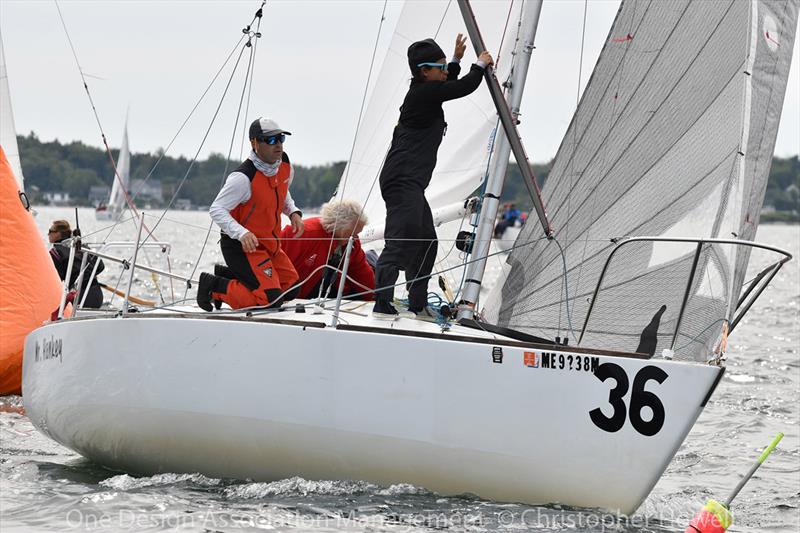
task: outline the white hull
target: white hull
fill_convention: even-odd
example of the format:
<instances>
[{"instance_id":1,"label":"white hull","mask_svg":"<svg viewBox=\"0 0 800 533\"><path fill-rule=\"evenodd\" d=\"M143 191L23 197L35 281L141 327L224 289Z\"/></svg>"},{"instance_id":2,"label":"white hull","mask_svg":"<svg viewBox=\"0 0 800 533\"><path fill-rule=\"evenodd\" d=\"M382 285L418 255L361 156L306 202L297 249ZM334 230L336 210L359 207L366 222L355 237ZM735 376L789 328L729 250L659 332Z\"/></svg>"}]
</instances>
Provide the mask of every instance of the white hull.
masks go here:
<instances>
[{"instance_id":1,"label":"white hull","mask_svg":"<svg viewBox=\"0 0 800 533\"><path fill-rule=\"evenodd\" d=\"M402 320L387 325L389 333L310 327L258 320L167 316L130 315L126 318L88 318L62 321L39 328L26 339L23 373L25 408L34 425L54 439L103 466L135 473L200 472L210 476L272 480L298 475L310 479L362 479L383 484L407 482L445 494L473 493L494 500L575 505L633 512L652 489L701 412L703 402L722 374L720 367L681 362L602 356L595 363L610 363L623 368L632 386L639 370L649 365L663 369L669 377L662 384L648 380L645 389L657 395L665 410L664 425L653 437L637 433L628 418L617 433L598 429L588 413L597 407L610 416L609 393L615 380L600 381L581 354L581 371L566 369L567 349L564 370L523 365L525 348L500 337L484 334L482 341L442 340L394 334L404 324L417 331L439 332L436 325ZM329 317L281 313L279 317L312 321ZM459 325L444 337L476 333ZM502 348L503 363L492 362L495 348ZM366 325L371 319L342 315ZM630 389L624 401L631 404Z\"/></svg>"},{"instance_id":2,"label":"white hull","mask_svg":"<svg viewBox=\"0 0 800 533\"><path fill-rule=\"evenodd\" d=\"M116 219L115 213L109 210L99 210L101 211L96 210L95 213L96 220L101 221L112 221Z\"/></svg>"}]
</instances>

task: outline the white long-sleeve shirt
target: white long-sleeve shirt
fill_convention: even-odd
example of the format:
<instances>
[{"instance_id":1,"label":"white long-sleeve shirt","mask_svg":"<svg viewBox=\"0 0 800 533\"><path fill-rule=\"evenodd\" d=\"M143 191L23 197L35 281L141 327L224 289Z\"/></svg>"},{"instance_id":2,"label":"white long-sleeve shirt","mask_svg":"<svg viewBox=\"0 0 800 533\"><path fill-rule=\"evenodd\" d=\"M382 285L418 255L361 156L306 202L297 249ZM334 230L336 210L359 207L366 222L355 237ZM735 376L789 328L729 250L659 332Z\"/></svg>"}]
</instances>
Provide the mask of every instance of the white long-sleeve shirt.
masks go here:
<instances>
[{"instance_id":1,"label":"white long-sleeve shirt","mask_svg":"<svg viewBox=\"0 0 800 533\"><path fill-rule=\"evenodd\" d=\"M213 221L220 227L223 232L232 238L239 240L248 231L231 216L230 212L239 205L248 201L251 196L251 185L250 180L244 173L236 171L229 174L223 186L209 209L209 213ZM299 211L288 189L281 212L287 216ZM291 167L288 183L289 187L294 177L294 167Z\"/></svg>"}]
</instances>

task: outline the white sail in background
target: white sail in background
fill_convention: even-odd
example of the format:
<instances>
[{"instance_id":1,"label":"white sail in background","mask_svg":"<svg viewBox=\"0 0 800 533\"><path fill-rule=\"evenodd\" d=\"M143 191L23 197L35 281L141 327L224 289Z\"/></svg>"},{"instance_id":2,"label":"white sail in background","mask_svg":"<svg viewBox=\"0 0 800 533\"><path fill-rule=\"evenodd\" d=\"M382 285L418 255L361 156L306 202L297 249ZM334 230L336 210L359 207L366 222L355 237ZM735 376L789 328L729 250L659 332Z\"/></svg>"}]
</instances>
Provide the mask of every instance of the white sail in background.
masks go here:
<instances>
[{"instance_id":1,"label":"white sail in background","mask_svg":"<svg viewBox=\"0 0 800 533\"><path fill-rule=\"evenodd\" d=\"M564 258L555 242L540 241L512 252L508 258L509 272L504 284L496 288L486 306L488 320L548 338L580 332L605 261L615 245L610 239L639 236L754 239L780 118L796 29L798 2L777 0L657 1L624 1L542 191ZM613 259L589 318L584 344L620 350L635 351L641 333L661 307L658 353L677 335L677 345L686 356L704 357L735 309L749 257L749 247L714 245L702 250L693 284L686 288L696 248L695 244L631 243ZM536 225L525 226L518 242L533 241L539 236ZM682 323L678 317L685 292L689 296Z\"/></svg>"},{"instance_id":2,"label":"white sail in background","mask_svg":"<svg viewBox=\"0 0 800 533\"><path fill-rule=\"evenodd\" d=\"M0 145L3 149L14 173L20 191L24 191L24 179L22 171L11 102L4 48L1 34L0 37Z\"/></svg>"},{"instance_id":3,"label":"white sail in background","mask_svg":"<svg viewBox=\"0 0 800 533\"><path fill-rule=\"evenodd\" d=\"M125 197L129 187L130 159L127 123L126 123L123 135L122 145L116 162L119 179L114 175L113 182L108 208L117 213L121 212L126 203Z\"/></svg>"},{"instance_id":4,"label":"white sail in background","mask_svg":"<svg viewBox=\"0 0 800 533\"><path fill-rule=\"evenodd\" d=\"M108 203L105 209L98 209L96 212L96 218L104 220L113 220L118 218L126 206L126 196L129 192L130 170L130 157L128 135L127 121L126 119L121 148L116 163L117 175L112 175L112 186Z\"/></svg>"}]
</instances>

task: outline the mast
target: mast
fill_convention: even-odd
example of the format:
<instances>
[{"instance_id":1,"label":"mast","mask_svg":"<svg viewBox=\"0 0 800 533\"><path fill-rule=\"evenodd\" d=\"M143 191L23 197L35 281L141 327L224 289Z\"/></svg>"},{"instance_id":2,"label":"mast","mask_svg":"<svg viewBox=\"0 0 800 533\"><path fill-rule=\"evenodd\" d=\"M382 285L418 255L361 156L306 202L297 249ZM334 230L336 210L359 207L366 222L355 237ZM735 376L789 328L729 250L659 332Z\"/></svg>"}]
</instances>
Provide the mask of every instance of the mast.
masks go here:
<instances>
[{"instance_id":1,"label":"mast","mask_svg":"<svg viewBox=\"0 0 800 533\"><path fill-rule=\"evenodd\" d=\"M543 0L528 0L523 3L523 13L520 24L521 28L514 52L516 59L508 84L507 103L503 101L500 86L490 68L486 68L486 78L504 128L496 133L494 154L481 205L471 257L478 259L468 265L458 318L472 318L483 278L510 155L512 150L528 187L545 233L549 237L552 233L536 183L516 129L519 113L519 109L526 80ZM471 39L478 54L486 49L467 0L458 0Z\"/></svg>"}]
</instances>

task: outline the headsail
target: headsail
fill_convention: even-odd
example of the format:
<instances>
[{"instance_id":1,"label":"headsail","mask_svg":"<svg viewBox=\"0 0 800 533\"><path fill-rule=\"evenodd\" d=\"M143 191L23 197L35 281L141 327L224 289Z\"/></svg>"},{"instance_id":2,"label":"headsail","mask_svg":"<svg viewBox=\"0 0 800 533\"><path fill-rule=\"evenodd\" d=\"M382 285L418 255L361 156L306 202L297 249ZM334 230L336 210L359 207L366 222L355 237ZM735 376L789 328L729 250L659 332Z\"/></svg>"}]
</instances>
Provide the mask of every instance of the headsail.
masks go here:
<instances>
[{"instance_id":1,"label":"headsail","mask_svg":"<svg viewBox=\"0 0 800 533\"><path fill-rule=\"evenodd\" d=\"M740 1L630 0L622 4L593 74L559 150L543 192L558 242L564 248L564 262L556 243L540 241L513 251L508 258L509 272L504 284L494 290L486 307L487 319L549 338L580 330L603 265L615 245L609 239L637 236L702 237L752 239L756 231L784 96L797 21L797 1L765 0ZM643 329L659 315L658 350L670 345L694 255L694 244L633 243L613 261L595 305L583 343L630 351L636 350ZM682 356L706 355L726 320L731 318L741 290L749 253L746 247L714 245L703 249L679 334ZM525 227L517 243L536 240L538 227Z\"/></svg>"},{"instance_id":2,"label":"headsail","mask_svg":"<svg viewBox=\"0 0 800 533\"><path fill-rule=\"evenodd\" d=\"M11 102L4 48L2 37L0 35L0 118L0 144L5 152L8 161L14 174L20 191L24 191L24 179L22 171L18 145L16 137L16 133Z\"/></svg>"}]
</instances>

